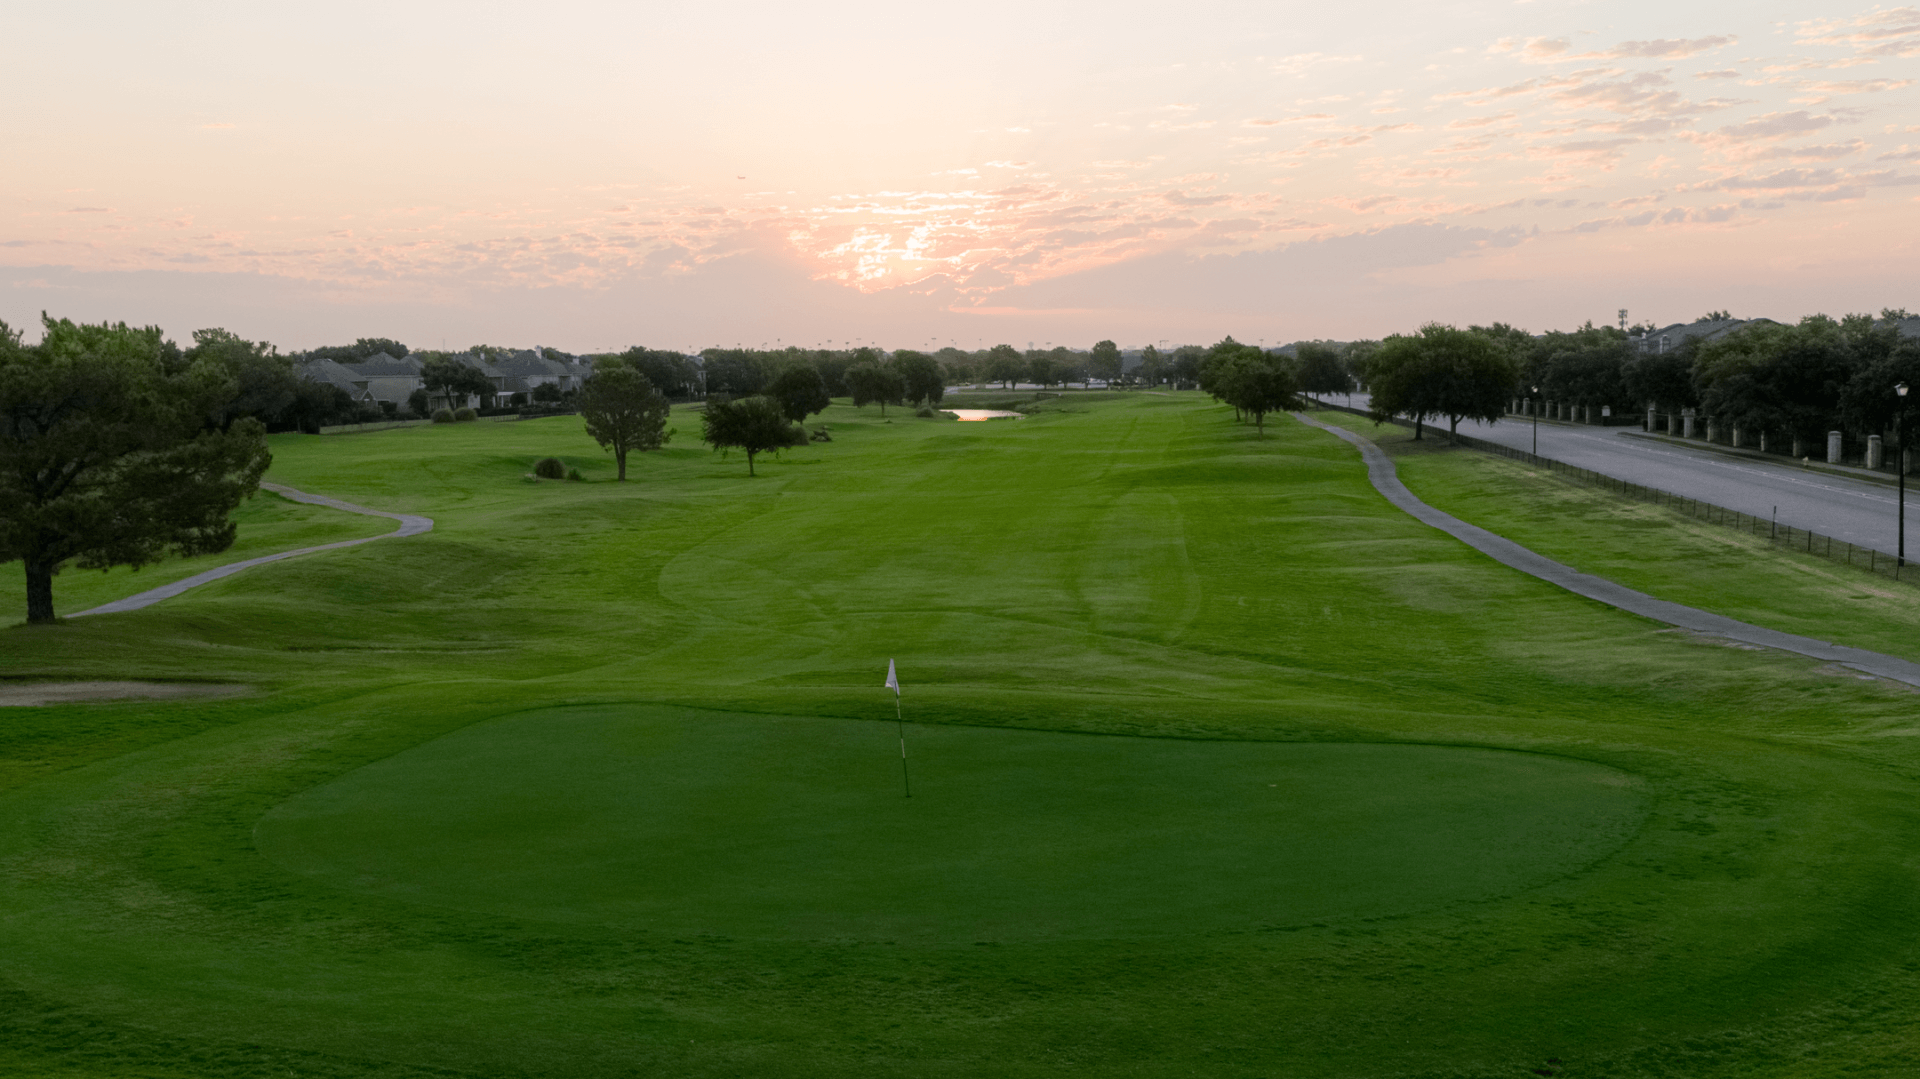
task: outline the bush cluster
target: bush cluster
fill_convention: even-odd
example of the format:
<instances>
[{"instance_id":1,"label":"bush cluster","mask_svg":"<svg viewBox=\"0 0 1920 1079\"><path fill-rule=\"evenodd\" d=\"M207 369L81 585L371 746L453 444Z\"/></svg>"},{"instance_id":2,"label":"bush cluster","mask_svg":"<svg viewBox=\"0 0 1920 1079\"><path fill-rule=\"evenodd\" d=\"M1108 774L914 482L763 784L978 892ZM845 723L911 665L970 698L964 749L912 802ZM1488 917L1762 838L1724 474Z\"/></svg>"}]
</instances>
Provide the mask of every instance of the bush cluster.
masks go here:
<instances>
[{"instance_id":1,"label":"bush cluster","mask_svg":"<svg viewBox=\"0 0 1920 1079\"><path fill-rule=\"evenodd\" d=\"M478 415L474 409L469 407L462 407L453 413L452 419L457 422L467 422L476 420Z\"/></svg>"},{"instance_id":2,"label":"bush cluster","mask_svg":"<svg viewBox=\"0 0 1920 1079\"><path fill-rule=\"evenodd\" d=\"M455 415L453 411L444 407L434 411L431 417L432 422L437 424L446 423L451 423L455 421Z\"/></svg>"},{"instance_id":3,"label":"bush cluster","mask_svg":"<svg viewBox=\"0 0 1920 1079\"><path fill-rule=\"evenodd\" d=\"M563 462L553 457L547 457L536 462L533 469L535 475L547 479L562 479L567 477L567 469Z\"/></svg>"}]
</instances>

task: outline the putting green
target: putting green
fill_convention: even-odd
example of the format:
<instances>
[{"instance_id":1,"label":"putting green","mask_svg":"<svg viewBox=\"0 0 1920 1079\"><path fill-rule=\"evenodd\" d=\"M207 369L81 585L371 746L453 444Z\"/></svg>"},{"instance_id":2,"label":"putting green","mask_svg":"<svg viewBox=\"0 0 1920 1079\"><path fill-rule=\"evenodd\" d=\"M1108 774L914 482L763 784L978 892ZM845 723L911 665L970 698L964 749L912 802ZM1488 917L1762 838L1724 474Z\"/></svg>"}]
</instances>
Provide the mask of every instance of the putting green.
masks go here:
<instances>
[{"instance_id":1,"label":"putting green","mask_svg":"<svg viewBox=\"0 0 1920 1079\"><path fill-rule=\"evenodd\" d=\"M686 935L932 941L1141 936L1288 927L1342 918L1380 917L1503 895L1589 866L1632 836L1644 810L1637 780L1611 767L1535 754L1439 746L1176 740L967 727L911 727L914 798L903 798L893 723L719 713L630 704L532 711L476 725L357 770L274 808L256 828L257 846L278 864L344 888L434 905L555 921L591 922Z\"/></svg>"}]
</instances>

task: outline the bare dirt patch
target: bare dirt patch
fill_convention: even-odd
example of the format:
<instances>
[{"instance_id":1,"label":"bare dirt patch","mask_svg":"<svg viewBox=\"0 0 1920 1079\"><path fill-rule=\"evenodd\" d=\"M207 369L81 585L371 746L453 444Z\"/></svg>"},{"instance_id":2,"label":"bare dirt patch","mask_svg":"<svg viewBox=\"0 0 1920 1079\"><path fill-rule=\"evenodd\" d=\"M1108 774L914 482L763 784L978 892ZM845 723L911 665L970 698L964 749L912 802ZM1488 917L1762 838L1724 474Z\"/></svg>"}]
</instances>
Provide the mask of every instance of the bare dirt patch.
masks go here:
<instances>
[{"instance_id":1,"label":"bare dirt patch","mask_svg":"<svg viewBox=\"0 0 1920 1079\"><path fill-rule=\"evenodd\" d=\"M70 682L0 682L0 706L27 706L139 699L168 700L174 699L231 697L248 692L250 687L233 684L205 683L167 683L128 681L74 681Z\"/></svg>"}]
</instances>

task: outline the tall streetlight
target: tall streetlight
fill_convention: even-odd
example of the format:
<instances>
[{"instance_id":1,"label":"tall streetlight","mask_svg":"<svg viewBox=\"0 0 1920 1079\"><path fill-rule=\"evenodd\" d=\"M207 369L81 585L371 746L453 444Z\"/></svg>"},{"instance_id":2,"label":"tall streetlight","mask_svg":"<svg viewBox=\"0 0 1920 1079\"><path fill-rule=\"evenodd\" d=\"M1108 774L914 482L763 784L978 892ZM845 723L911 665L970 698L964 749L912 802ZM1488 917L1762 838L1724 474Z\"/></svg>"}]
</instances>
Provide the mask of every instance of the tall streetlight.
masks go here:
<instances>
[{"instance_id":1,"label":"tall streetlight","mask_svg":"<svg viewBox=\"0 0 1920 1079\"><path fill-rule=\"evenodd\" d=\"M1899 400L1895 420L1895 429L1897 448L1896 467L1899 495L1898 499L1897 560L1897 569L1904 567L1904 481L1906 452L1901 422L1904 411L1904 402L1909 390L1908 385L1903 382L1896 385L1895 392Z\"/></svg>"},{"instance_id":2,"label":"tall streetlight","mask_svg":"<svg viewBox=\"0 0 1920 1079\"><path fill-rule=\"evenodd\" d=\"M1536 385L1531 387L1531 392L1534 396L1530 410L1532 414L1532 454L1537 457L1538 443L1538 419L1540 410L1538 401L1539 387Z\"/></svg>"}]
</instances>

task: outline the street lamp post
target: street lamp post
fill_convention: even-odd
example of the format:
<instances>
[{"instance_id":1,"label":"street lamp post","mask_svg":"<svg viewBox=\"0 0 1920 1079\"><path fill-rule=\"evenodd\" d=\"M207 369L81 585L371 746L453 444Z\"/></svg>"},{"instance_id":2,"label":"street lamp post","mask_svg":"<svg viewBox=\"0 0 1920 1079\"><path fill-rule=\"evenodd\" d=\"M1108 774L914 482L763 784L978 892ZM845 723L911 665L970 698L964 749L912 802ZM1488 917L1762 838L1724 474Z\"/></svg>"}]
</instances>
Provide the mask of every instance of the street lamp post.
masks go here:
<instances>
[{"instance_id":1,"label":"street lamp post","mask_svg":"<svg viewBox=\"0 0 1920 1079\"><path fill-rule=\"evenodd\" d=\"M1532 417L1532 453L1537 457L1538 445L1538 421L1540 408L1538 398L1539 386L1531 386L1531 391L1534 396L1531 409Z\"/></svg>"},{"instance_id":2,"label":"street lamp post","mask_svg":"<svg viewBox=\"0 0 1920 1079\"><path fill-rule=\"evenodd\" d=\"M1904 567L1904 526L1905 522L1904 505L1905 447L1901 421L1904 413L1904 402L1909 390L1908 385L1903 382L1896 385L1895 391L1900 403L1895 416L1896 454L1896 470L1898 478L1898 515L1899 519L1897 533L1897 570Z\"/></svg>"}]
</instances>

